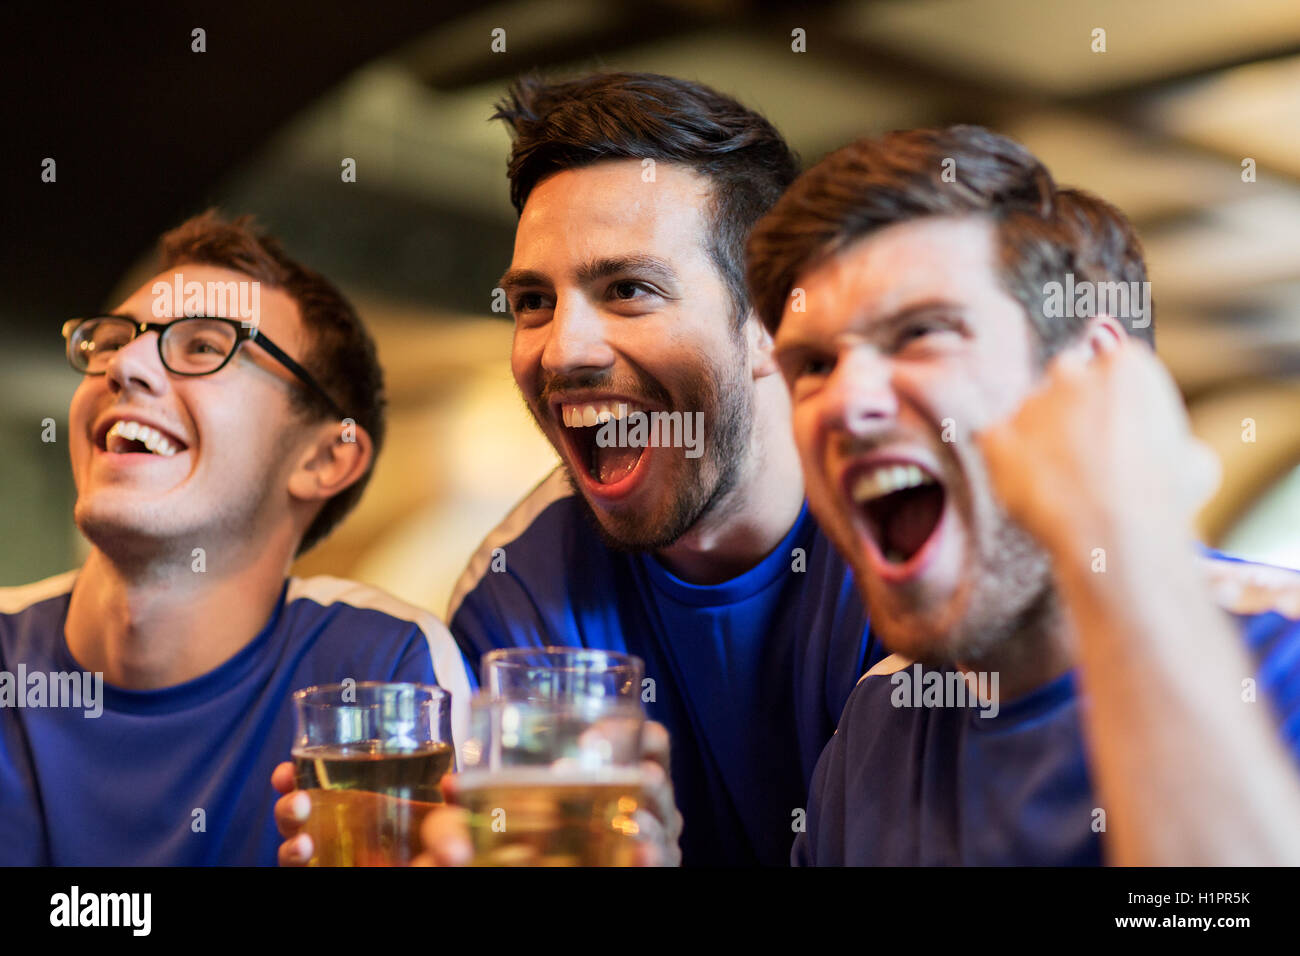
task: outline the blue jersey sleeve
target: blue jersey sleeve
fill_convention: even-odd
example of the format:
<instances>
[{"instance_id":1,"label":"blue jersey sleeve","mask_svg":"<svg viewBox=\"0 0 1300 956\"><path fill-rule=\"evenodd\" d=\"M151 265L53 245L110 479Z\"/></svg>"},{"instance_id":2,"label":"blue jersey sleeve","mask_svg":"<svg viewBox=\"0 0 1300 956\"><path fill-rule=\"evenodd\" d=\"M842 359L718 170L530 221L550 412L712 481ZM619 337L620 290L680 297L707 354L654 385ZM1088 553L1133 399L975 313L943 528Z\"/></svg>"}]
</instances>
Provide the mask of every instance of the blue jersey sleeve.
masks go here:
<instances>
[{"instance_id":1,"label":"blue jersey sleeve","mask_svg":"<svg viewBox=\"0 0 1300 956\"><path fill-rule=\"evenodd\" d=\"M43 835L45 828L37 803L30 797L37 792L26 740L20 730L16 711L0 708L0 808L0 866L50 865Z\"/></svg>"},{"instance_id":2,"label":"blue jersey sleeve","mask_svg":"<svg viewBox=\"0 0 1300 956\"><path fill-rule=\"evenodd\" d=\"M411 638L405 650L393 668L390 680L395 681L439 685L433 664L433 660L423 633L417 628L413 628Z\"/></svg>"},{"instance_id":3,"label":"blue jersey sleeve","mask_svg":"<svg viewBox=\"0 0 1300 956\"><path fill-rule=\"evenodd\" d=\"M483 653L494 649L572 643L568 641L552 639L536 606L521 581L509 572L488 572L455 608L449 624L451 632L464 657L471 674L478 678Z\"/></svg>"}]
</instances>

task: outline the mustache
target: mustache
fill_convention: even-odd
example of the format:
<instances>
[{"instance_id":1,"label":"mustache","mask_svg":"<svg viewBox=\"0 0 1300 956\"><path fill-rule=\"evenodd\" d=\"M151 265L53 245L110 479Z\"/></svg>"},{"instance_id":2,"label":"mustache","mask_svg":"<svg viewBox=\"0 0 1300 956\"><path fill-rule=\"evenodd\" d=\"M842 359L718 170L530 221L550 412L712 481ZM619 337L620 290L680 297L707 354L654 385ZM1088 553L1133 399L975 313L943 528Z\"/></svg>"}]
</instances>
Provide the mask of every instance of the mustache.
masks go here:
<instances>
[{"instance_id":1,"label":"mustache","mask_svg":"<svg viewBox=\"0 0 1300 956\"><path fill-rule=\"evenodd\" d=\"M916 434L908 433L889 425L884 425L876 432L869 434L840 434L834 438L834 452L841 457L848 458L868 454L883 448L902 446L906 447L921 444L928 448L932 443L923 440L919 442Z\"/></svg>"},{"instance_id":2,"label":"mustache","mask_svg":"<svg viewBox=\"0 0 1300 956\"><path fill-rule=\"evenodd\" d=\"M541 408L549 408L553 400L559 395L566 392L587 389L598 389L616 392L638 401L668 409L673 407L672 399L667 389L650 379L624 375L617 376L610 372L595 372L584 374L559 374L545 373L539 382L538 403Z\"/></svg>"}]
</instances>

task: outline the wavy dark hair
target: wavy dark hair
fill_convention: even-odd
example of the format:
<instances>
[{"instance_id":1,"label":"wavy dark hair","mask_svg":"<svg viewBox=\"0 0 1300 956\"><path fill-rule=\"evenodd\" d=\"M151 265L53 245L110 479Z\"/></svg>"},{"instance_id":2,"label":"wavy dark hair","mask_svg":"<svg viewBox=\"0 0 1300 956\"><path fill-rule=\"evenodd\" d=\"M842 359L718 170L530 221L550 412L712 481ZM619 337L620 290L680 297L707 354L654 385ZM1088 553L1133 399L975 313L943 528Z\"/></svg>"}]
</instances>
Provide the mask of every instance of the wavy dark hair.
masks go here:
<instances>
[{"instance_id":1,"label":"wavy dark hair","mask_svg":"<svg viewBox=\"0 0 1300 956\"><path fill-rule=\"evenodd\" d=\"M648 159L684 165L709 179L713 187L708 217L711 225L708 253L728 286L738 324L749 312L744 260L745 243L754 224L771 207L798 173L798 159L775 128L760 114L702 84L657 74L605 72L561 82L548 82L535 73L517 79L492 116L508 124L514 140L508 167L512 203L520 214L535 185L552 174L610 159Z\"/></svg>"},{"instance_id":2,"label":"wavy dark hair","mask_svg":"<svg viewBox=\"0 0 1300 956\"><path fill-rule=\"evenodd\" d=\"M1019 143L980 127L960 125L947 128L898 131L876 138L862 139L838 150L801 175L752 233L748 247L748 281L754 305L765 325L775 333L787 301L801 274L856 240L892 224L929 216L979 215L990 219L997 230L1002 285L1025 308L1045 358L1072 340L1084 327L1088 317L1048 315L1046 284L1073 274L1075 282L1145 282L1148 278L1141 245L1130 223L1118 209L1086 191L1057 187L1046 167ZM1133 337L1153 344L1154 318L1148 313L1145 326L1124 323Z\"/></svg>"}]
</instances>

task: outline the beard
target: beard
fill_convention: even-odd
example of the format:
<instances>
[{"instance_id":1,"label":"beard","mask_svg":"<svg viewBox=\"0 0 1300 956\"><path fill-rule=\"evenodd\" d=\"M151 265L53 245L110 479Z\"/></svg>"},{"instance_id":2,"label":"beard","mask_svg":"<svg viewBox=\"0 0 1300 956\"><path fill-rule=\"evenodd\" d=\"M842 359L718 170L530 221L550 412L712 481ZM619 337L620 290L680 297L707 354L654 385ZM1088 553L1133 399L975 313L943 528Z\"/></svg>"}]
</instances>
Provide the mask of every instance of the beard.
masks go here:
<instances>
[{"instance_id":1,"label":"beard","mask_svg":"<svg viewBox=\"0 0 1300 956\"><path fill-rule=\"evenodd\" d=\"M948 635L943 653L929 663L950 667L959 664L974 669L989 669L990 662L1022 658L1053 630L1051 623L1056 616L1058 604L1048 557L1022 529L997 509L994 526L979 537L985 542L979 547L975 573L960 613Z\"/></svg>"},{"instance_id":2,"label":"beard","mask_svg":"<svg viewBox=\"0 0 1300 956\"><path fill-rule=\"evenodd\" d=\"M850 531L843 538L852 550L840 550L855 557L852 561L862 599L871 616L871 626L889 650L931 667L988 669L987 663L1022 659L1055 633L1060 611L1049 557L1029 534L1013 521L992 495L982 460L972 452L963 463L948 459L944 477L945 493L952 496L966 534L968 554L963 563L967 569L952 593L918 596L913 605L889 617L875 611L897 603L897 594L872 580L866 563L856 552L858 545Z\"/></svg>"},{"instance_id":3,"label":"beard","mask_svg":"<svg viewBox=\"0 0 1300 956\"><path fill-rule=\"evenodd\" d=\"M587 520L609 548L626 552L652 551L672 545L706 516L720 516L736 505L733 495L748 461L754 418L754 395L739 340L735 360L721 364L703 355L695 366L701 371L687 379L681 388L681 403L675 404L665 388L642 375L634 382L621 383L608 376L548 377L540 392L539 407L550 407L549 394L568 388L605 388L632 396L644 397L664 411L703 412L703 421L712 424L711 431L701 437L702 453L698 458L681 457L682 467L673 469L666 502L650 511L615 513L596 509L588 499L565 453L561 458L569 484ZM669 450L658 448L655 453L665 455ZM529 407L536 419L538 411Z\"/></svg>"}]
</instances>

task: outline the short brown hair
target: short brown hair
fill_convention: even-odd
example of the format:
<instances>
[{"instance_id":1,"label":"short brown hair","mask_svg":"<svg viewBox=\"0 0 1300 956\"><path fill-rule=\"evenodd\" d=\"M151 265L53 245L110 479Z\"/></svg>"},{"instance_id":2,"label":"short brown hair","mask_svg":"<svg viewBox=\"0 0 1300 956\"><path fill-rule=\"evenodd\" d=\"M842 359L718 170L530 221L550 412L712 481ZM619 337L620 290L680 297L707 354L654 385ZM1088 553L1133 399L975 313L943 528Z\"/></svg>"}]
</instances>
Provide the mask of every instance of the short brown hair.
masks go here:
<instances>
[{"instance_id":1,"label":"short brown hair","mask_svg":"<svg viewBox=\"0 0 1300 956\"><path fill-rule=\"evenodd\" d=\"M286 255L278 240L257 228L251 215L228 221L211 209L188 220L160 237L161 270L187 264L207 264L231 269L286 292L296 302L309 340L307 354L296 358L347 415L370 436L374 452L368 469L357 481L328 500L306 530L296 553L306 552L328 534L356 504L370 478L384 439L386 400L382 373L374 342L352 305L328 279ZM334 414L322 398L306 387L294 388L292 403L308 422L329 418Z\"/></svg>"},{"instance_id":2,"label":"short brown hair","mask_svg":"<svg viewBox=\"0 0 1300 956\"><path fill-rule=\"evenodd\" d=\"M801 175L752 233L748 248L748 280L754 305L766 326L775 333L789 296L801 274L858 239L893 224L928 216L978 215L989 218L996 227L1002 285L1022 304L1039 338L1042 356L1049 356L1071 340L1085 327L1087 316L1048 316L1046 283L1064 281L1072 273L1075 282L1146 282L1147 274L1140 244L1131 225L1117 208L1082 190L1058 188L1042 163L1018 143L977 126L960 125L942 129L895 131L879 138L859 140L835 152ZM1152 344L1153 317L1147 313L1144 324L1125 323L1131 335Z\"/></svg>"},{"instance_id":3,"label":"short brown hair","mask_svg":"<svg viewBox=\"0 0 1300 956\"><path fill-rule=\"evenodd\" d=\"M606 72L564 82L547 82L535 73L517 79L491 118L504 121L515 136L508 168L512 203L520 214L534 186L552 174L610 159L650 159L687 166L711 181L709 254L728 287L738 324L750 310L745 278L745 243L755 222L773 205L798 172L798 159L776 129L760 114L702 84L657 74Z\"/></svg>"}]
</instances>

